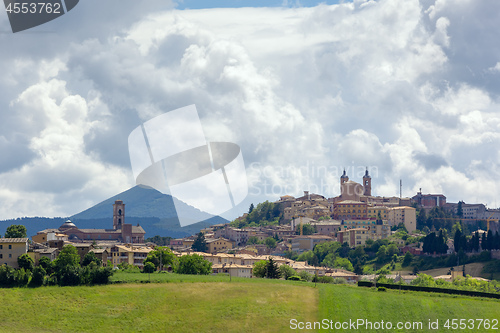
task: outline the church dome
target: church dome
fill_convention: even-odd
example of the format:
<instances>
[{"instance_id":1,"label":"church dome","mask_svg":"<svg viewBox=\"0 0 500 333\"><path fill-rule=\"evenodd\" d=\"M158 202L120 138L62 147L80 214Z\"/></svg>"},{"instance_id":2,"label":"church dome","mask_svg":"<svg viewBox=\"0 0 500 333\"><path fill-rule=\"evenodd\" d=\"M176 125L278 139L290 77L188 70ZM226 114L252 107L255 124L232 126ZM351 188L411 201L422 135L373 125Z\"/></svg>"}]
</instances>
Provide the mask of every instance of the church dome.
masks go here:
<instances>
[{"instance_id":1,"label":"church dome","mask_svg":"<svg viewBox=\"0 0 500 333\"><path fill-rule=\"evenodd\" d=\"M69 220L66 221L66 222L62 224L59 228L59 230L66 230L72 228L76 228L76 225Z\"/></svg>"}]
</instances>

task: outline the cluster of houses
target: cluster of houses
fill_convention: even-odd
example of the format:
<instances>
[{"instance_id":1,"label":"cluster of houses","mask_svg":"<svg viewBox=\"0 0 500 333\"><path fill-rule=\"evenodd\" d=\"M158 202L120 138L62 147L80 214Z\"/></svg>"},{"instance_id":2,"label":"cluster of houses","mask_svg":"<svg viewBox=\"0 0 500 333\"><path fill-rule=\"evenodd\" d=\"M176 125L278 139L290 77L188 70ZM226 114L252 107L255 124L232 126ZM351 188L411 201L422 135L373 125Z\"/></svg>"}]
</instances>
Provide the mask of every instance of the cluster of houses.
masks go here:
<instances>
[{"instance_id":1,"label":"cluster of houses","mask_svg":"<svg viewBox=\"0 0 500 333\"><path fill-rule=\"evenodd\" d=\"M279 265L287 264L298 272L305 271L311 275L341 277L349 281L356 281L359 276L348 271L309 266L304 262L298 262L284 258L285 253L291 251L297 253L312 250L316 244L332 241L346 243L352 248L365 244L368 239L378 240L389 237L391 226L403 224L410 233L416 230L416 210L410 205L415 204L426 209L448 205L453 209L455 204L446 204L446 196L418 193L412 198L371 196L371 178L367 169L362 184L351 181L345 172L340 179L340 195L331 199L305 191L303 197L282 196L275 204L281 206L285 223L280 225L240 228L233 227L228 224L214 225L201 231L204 235L208 251L199 254L212 263L213 273L227 273L232 276L251 277L253 264L258 261L272 257ZM27 252L36 263L44 256L54 261L64 245L71 244L76 247L81 258L91 251L106 265L111 264L115 267L122 264L132 265L142 268L147 255L154 249L155 244L144 242L145 230L139 225L135 226L125 223L125 205L120 199L113 204L113 226L109 229L81 229L68 220L58 228L41 230L33 237L31 242L26 238L0 238L0 264L18 267L17 258ZM171 240L170 247L177 256L192 252L191 248L197 236ZM480 213L490 213L480 207L469 207L463 203L464 216L469 219ZM274 248L261 243L270 237L280 240ZM413 247L402 247L403 253L409 251L414 254L421 254L421 249ZM302 231L305 225L313 226L314 234L304 235ZM249 244L250 237L260 242L256 244ZM413 279L413 276L393 278L402 279Z\"/></svg>"},{"instance_id":2,"label":"cluster of houses","mask_svg":"<svg viewBox=\"0 0 500 333\"><path fill-rule=\"evenodd\" d=\"M305 191L303 196L297 198L287 195L281 197L274 205L279 205L283 213L284 224L275 226L236 228L226 224L215 225L203 230L210 253L221 252L225 250L245 250L254 252L258 254L284 255L287 250L299 253L313 249L317 243L332 241L347 242L351 248L362 245L369 239L377 240L389 237L391 226L403 224L410 233L416 231L416 208L410 207L413 198L383 197L371 196L371 178L367 169L363 179L363 185L350 180L345 172L340 179L341 193L338 197L328 198ZM186 238L173 240L170 245L178 251L189 250L196 237L192 236ZM267 237L272 237L282 240L276 248L271 249L264 245L254 244L248 245L248 239L253 238L263 242ZM305 236L302 232L304 225L309 225L314 228L314 234ZM244 219L246 214L239 218Z\"/></svg>"}]
</instances>

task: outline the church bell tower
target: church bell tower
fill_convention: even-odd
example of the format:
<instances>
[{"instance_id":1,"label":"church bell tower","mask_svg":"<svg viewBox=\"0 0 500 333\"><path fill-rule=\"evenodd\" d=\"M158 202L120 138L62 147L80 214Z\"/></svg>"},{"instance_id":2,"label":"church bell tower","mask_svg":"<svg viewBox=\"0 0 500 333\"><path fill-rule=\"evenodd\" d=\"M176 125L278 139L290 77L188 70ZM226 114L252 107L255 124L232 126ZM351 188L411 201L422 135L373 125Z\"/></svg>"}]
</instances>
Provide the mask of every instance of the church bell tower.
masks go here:
<instances>
[{"instance_id":1,"label":"church bell tower","mask_svg":"<svg viewBox=\"0 0 500 333\"><path fill-rule=\"evenodd\" d=\"M365 174L363 178L363 184L364 192L364 196L371 196L371 178L368 171L368 168L366 168Z\"/></svg>"},{"instance_id":2,"label":"church bell tower","mask_svg":"<svg viewBox=\"0 0 500 333\"><path fill-rule=\"evenodd\" d=\"M114 204L113 205L113 229L117 230L122 228L123 223L124 225L125 211L125 205L122 200L116 200Z\"/></svg>"}]
</instances>

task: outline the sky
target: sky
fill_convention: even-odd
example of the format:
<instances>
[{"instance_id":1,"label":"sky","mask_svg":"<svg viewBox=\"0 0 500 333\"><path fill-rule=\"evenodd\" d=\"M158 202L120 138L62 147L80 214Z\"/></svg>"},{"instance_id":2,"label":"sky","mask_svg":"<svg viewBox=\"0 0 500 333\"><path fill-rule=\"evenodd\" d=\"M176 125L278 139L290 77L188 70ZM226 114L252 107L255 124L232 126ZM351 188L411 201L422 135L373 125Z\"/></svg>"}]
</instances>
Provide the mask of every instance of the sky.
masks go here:
<instances>
[{"instance_id":1,"label":"sky","mask_svg":"<svg viewBox=\"0 0 500 333\"><path fill-rule=\"evenodd\" d=\"M286 1L247 1L85 0L56 20L23 32L11 33L6 11L0 10L0 183L0 219L28 216L71 216L135 185L126 141L132 130L153 117L195 103L207 140L238 143L245 162L249 188L248 198L224 216L231 219L244 213L252 202L274 201L284 194L299 196L306 190L329 197L339 195L339 178L344 168L351 179L360 182L367 166L372 177L372 194L384 196L399 195L401 179L403 196L414 196L416 192L445 194L448 202L484 203L491 208L500 206L500 115L499 111L500 65L500 2L494 0L474 1L470 0Z\"/></svg>"}]
</instances>

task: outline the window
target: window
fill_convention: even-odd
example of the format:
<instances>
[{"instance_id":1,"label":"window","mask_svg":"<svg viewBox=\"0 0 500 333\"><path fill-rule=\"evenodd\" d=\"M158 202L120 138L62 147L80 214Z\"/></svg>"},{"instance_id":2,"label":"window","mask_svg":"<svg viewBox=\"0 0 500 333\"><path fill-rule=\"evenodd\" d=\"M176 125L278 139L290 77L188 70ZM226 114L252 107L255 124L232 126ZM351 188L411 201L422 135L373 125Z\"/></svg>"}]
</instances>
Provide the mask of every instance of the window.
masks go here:
<instances>
[{"instance_id":1,"label":"window","mask_svg":"<svg viewBox=\"0 0 500 333\"><path fill-rule=\"evenodd\" d=\"M3 245L0 245L0 249L3 249Z\"/></svg>"},{"instance_id":2,"label":"window","mask_svg":"<svg viewBox=\"0 0 500 333\"><path fill-rule=\"evenodd\" d=\"M12 254L9 254L9 258L12 258Z\"/></svg>"},{"instance_id":3,"label":"window","mask_svg":"<svg viewBox=\"0 0 500 333\"><path fill-rule=\"evenodd\" d=\"M9 245L9 249L12 249L12 245Z\"/></svg>"},{"instance_id":4,"label":"window","mask_svg":"<svg viewBox=\"0 0 500 333\"><path fill-rule=\"evenodd\" d=\"M0 254L0 259L4 258L3 257L3 254Z\"/></svg>"}]
</instances>

